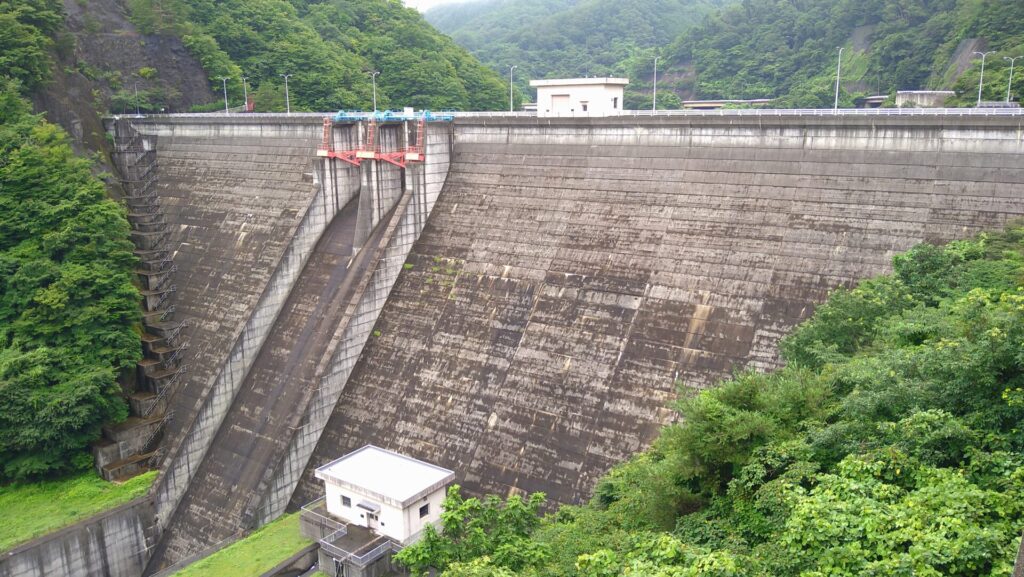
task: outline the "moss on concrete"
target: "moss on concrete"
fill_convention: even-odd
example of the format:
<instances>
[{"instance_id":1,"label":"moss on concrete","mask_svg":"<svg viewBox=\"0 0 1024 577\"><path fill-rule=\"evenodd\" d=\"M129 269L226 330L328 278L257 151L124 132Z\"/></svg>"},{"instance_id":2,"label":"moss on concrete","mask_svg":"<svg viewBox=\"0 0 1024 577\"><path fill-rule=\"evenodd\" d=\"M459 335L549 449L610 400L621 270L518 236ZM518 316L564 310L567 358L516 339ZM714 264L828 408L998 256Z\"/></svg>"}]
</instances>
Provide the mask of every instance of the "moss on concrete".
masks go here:
<instances>
[{"instance_id":1,"label":"moss on concrete","mask_svg":"<svg viewBox=\"0 0 1024 577\"><path fill-rule=\"evenodd\" d=\"M226 575L249 576L258 576L274 567L314 542L299 534L299 513L284 516L231 545L175 573L173 577L221 577Z\"/></svg>"},{"instance_id":2,"label":"moss on concrete","mask_svg":"<svg viewBox=\"0 0 1024 577\"><path fill-rule=\"evenodd\" d=\"M17 483L0 487L0 510L5 512L4 521L0 526L0 551L4 551L24 542L72 524L93 515L122 504L142 495L148 490L156 476L155 470L120 483L111 483L101 479L94 471L58 480L30 483Z\"/></svg>"}]
</instances>

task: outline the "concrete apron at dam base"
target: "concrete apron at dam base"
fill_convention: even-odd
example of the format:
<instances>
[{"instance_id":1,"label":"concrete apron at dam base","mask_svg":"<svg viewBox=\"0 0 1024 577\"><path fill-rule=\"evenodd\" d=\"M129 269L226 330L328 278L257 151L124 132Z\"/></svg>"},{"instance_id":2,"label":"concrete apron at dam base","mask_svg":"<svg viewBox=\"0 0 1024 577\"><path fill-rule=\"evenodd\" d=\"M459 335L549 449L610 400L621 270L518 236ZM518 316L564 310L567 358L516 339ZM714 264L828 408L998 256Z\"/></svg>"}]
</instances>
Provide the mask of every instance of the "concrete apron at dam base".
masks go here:
<instances>
[{"instance_id":1,"label":"concrete apron at dam base","mask_svg":"<svg viewBox=\"0 0 1024 577\"><path fill-rule=\"evenodd\" d=\"M373 161L358 167L314 155L322 136L322 115L192 116L121 118L157 153L157 187L177 268L177 313L190 320L189 380L173 399L162 472L140 514L139 531L119 531L117 540L87 540L94 522L29 543L0 559L0 577L39 575L139 575L147 561L151 572L186 558L320 495L310 470L368 442L451 468L473 493L545 490L555 502L583 501L600 473L646 446L672 414L667 407L679 384L703 389L738 367L777 367L777 341L833 289L888 270L890 256L919 242L961 238L1024 214L1022 117L691 116L663 118L554 119L479 117L429 125L425 163L400 168ZM333 127L333 148L358 147L366 128L352 124ZM412 127L382 129L385 147L406 146Z\"/></svg>"}]
</instances>

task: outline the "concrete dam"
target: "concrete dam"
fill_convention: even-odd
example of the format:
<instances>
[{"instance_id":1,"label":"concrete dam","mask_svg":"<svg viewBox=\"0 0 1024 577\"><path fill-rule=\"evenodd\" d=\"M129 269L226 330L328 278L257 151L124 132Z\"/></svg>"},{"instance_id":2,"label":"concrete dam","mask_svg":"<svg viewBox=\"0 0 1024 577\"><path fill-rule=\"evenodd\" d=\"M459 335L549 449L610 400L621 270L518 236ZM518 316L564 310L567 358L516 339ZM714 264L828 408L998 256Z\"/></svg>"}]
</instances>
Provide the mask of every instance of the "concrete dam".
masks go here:
<instances>
[{"instance_id":1,"label":"concrete dam","mask_svg":"<svg viewBox=\"0 0 1024 577\"><path fill-rule=\"evenodd\" d=\"M834 289L889 270L891 256L922 241L941 242L1001 226L1024 213L1024 115L702 115L584 119L472 116L445 123L335 123L326 134L331 150L355 149L374 137L383 152L419 146L423 160L400 165L377 159L359 163L316 153L324 144L323 115L160 116L123 118L110 122L127 169L146 153L167 232L159 238L174 261L174 315L188 344L181 362L189 367L175 393L166 397L161 471L147 502L154 525L115 574L154 574L320 496L311 470L369 442L456 470L459 483L475 494L543 491L557 503L584 501L599 476L652 441L660 426L674 419L669 404L679 390L702 390L741 367L778 367L777 341Z\"/></svg>"}]
</instances>

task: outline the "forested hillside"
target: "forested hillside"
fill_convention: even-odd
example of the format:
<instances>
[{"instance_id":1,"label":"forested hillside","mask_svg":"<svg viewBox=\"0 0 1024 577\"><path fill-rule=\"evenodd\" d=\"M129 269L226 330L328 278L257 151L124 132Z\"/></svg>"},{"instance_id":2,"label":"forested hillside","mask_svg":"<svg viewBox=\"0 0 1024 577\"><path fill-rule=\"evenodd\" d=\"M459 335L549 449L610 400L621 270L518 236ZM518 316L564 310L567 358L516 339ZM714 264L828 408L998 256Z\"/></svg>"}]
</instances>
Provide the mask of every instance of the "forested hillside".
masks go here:
<instances>
[{"instance_id":1,"label":"forested hillside","mask_svg":"<svg viewBox=\"0 0 1024 577\"><path fill-rule=\"evenodd\" d=\"M670 68L696 71L696 96L703 98L759 98L782 97L782 106L814 107L832 105L838 47L844 47L844 102L849 106L854 93L887 93L903 89L956 89L969 95L960 102L973 102L980 68L976 63L961 77L962 68L971 64L973 50L998 51L988 57L985 78L985 99L1005 99L1009 67L1002 57L1024 55L1024 3L998 0L746 0L712 16L700 26L683 35L666 51ZM1015 78L1015 94L1024 93L1024 77Z\"/></svg>"},{"instance_id":2,"label":"forested hillside","mask_svg":"<svg viewBox=\"0 0 1024 577\"><path fill-rule=\"evenodd\" d=\"M98 437L102 424L122 420L128 415L117 379L122 370L133 366L142 354L139 337L133 326L139 319L139 293L132 283L133 250L123 209L107 198L104 184L91 173L92 162L73 155L64 131L33 114L20 89L40 85L49 77L51 37L62 21L61 2L38 0L31 2L0 2L0 143L0 482L86 467L92 462L87 445Z\"/></svg>"},{"instance_id":3,"label":"forested hillside","mask_svg":"<svg viewBox=\"0 0 1024 577\"><path fill-rule=\"evenodd\" d=\"M968 105L974 102L980 67L971 54L977 50L996 50L987 59L984 99L1004 100L1010 67L1003 57L1024 55L1024 3L996 0L745 0L736 3L722 0L663 0L625 3L602 0L517 1L507 0L483 0L444 6L429 10L425 17L496 71L507 74L509 64L517 64L518 86L525 91L528 78L577 76L624 75L631 78L626 107L649 106L654 56L660 56L659 105L665 108L679 107L680 98L778 98L780 107L831 107L838 49L844 47L841 104L852 107L855 96L918 89L956 89L960 96L951 104ZM1013 94L1024 93L1024 74L1015 76Z\"/></svg>"},{"instance_id":4,"label":"forested hillside","mask_svg":"<svg viewBox=\"0 0 1024 577\"><path fill-rule=\"evenodd\" d=\"M445 577L676 577L1009 576L1024 526L1024 359L1024 227L1016 227L939 247L923 244L893 259L894 273L839 290L781 344L787 367L773 373L744 372L719 387L677 401L680 423L665 428L653 447L603 477L589 505L564 508L542 520L537 516L543 497L476 500L451 491L443 517L444 535L432 533L397 556L418 575L435 566Z\"/></svg>"},{"instance_id":5,"label":"forested hillside","mask_svg":"<svg viewBox=\"0 0 1024 577\"><path fill-rule=\"evenodd\" d=\"M718 6L723 0L641 0L626 2L610 0L483 0L461 4L443 5L426 12L426 19L468 49L486 65L507 75L509 65L516 65L517 84L525 93L529 79L592 76L629 76L634 83L627 94L626 106L637 106L644 98L637 89L645 84L658 48L667 44Z\"/></svg>"},{"instance_id":6,"label":"forested hillside","mask_svg":"<svg viewBox=\"0 0 1024 577\"><path fill-rule=\"evenodd\" d=\"M500 109L507 106L507 84L453 42L430 27L416 11L389 0L329 0L321 2L301 0L230 0L222 3L209 0L127 0L134 21L144 33L177 34L208 73L217 93L221 88L220 76L228 76L229 98L234 105L242 105L243 92L242 77L246 77L258 111L283 111L285 107L284 74L288 74L292 110L370 109L372 105L371 71L377 70L378 107L454 108L479 110Z\"/></svg>"}]
</instances>

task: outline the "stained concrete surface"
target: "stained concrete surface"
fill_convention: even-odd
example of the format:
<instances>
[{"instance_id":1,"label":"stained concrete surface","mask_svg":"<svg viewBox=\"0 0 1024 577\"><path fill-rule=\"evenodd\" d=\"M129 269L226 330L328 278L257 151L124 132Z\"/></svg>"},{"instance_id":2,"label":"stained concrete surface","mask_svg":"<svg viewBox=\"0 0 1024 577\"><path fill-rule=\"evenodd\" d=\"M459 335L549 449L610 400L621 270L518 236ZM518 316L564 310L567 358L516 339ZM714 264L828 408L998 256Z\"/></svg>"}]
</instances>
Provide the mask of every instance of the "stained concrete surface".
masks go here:
<instances>
[{"instance_id":1,"label":"stained concrete surface","mask_svg":"<svg viewBox=\"0 0 1024 577\"><path fill-rule=\"evenodd\" d=\"M557 502L585 501L598 475L646 446L674 414L668 407L681 385L688 392L708 387L737 368L776 368L778 340L836 288L889 270L891 256L921 241L939 242L993 228L1024 213L1024 175L1020 119L833 117L562 120L458 119L453 160L445 189L375 328L381 335L366 346L321 439L292 504L311 500L319 491L312 469L369 442L451 468L471 493L544 491Z\"/></svg>"},{"instance_id":2,"label":"stained concrete surface","mask_svg":"<svg viewBox=\"0 0 1024 577\"><path fill-rule=\"evenodd\" d=\"M370 256L382 237L379 233L371 236L369 244L356 255L353 250L353 236L356 228L358 200L353 199L334 219L321 237L245 379L226 418L178 508L153 557L153 568L159 568L165 559L172 561L186 557L237 532L241 525L240 518L268 468L273 468L290 434L287 428L297 411L302 412L302 400L316 384L315 371L351 298L356 282L372 262Z\"/></svg>"}]
</instances>

